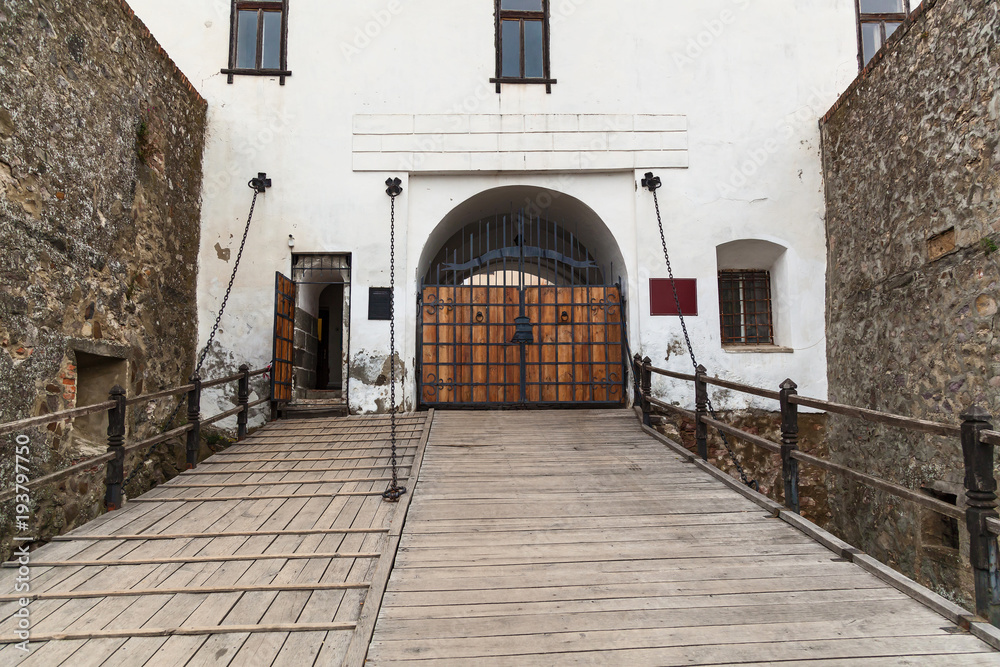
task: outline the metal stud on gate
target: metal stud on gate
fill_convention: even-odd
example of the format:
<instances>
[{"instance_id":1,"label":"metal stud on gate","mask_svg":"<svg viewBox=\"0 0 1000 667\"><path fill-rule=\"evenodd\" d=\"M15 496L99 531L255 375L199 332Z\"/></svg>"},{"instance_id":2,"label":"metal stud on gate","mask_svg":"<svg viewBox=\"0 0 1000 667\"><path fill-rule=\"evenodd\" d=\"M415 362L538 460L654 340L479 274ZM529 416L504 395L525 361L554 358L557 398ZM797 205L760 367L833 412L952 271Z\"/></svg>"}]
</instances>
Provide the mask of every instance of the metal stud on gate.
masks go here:
<instances>
[{"instance_id":1,"label":"metal stud on gate","mask_svg":"<svg viewBox=\"0 0 1000 667\"><path fill-rule=\"evenodd\" d=\"M384 501L395 502L406 492L406 488L399 486L397 470L396 417L395 378L396 354L395 337L394 302L394 249L395 241L394 236L395 198L402 193L401 180L397 178L390 178L386 180L386 193L390 198L391 203L390 214L390 349L390 423L391 463L392 481L382 495Z\"/></svg>"}]
</instances>

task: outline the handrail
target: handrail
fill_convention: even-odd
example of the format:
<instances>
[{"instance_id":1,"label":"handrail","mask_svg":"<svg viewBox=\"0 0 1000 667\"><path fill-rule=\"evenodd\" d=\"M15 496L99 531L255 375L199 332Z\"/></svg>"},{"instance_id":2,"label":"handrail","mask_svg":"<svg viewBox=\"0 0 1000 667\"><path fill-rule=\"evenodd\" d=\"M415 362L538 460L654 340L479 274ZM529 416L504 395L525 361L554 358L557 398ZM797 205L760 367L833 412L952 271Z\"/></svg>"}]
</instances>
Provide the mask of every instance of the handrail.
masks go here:
<instances>
[{"instance_id":1,"label":"handrail","mask_svg":"<svg viewBox=\"0 0 1000 667\"><path fill-rule=\"evenodd\" d=\"M985 430L980 432L981 441L996 446L1000 446L1000 431L990 430Z\"/></svg>"},{"instance_id":2,"label":"handrail","mask_svg":"<svg viewBox=\"0 0 1000 667\"><path fill-rule=\"evenodd\" d=\"M907 428L931 434L953 437L960 436L960 427L944 423L912 418L900 415L827 401L794 394L788 398L790 402L805 406L877 423L882 423L902 428ZM775 400L780 400L780 392L704 375L701 379L707 384L719 386ZM697 381L697 376L679 373L655 367L649 364L642 364L644 368L654 373L692 382ZM987 439L993 438L992 444L1000 444L1000 432L986 431Z\"/></svg>"},{"instance_id":3,"label":"handrail","mask_svg":"<svg viewBox=\"0 0 1000 667\"><path fill-rule=\"evenodd\" d=\"M130 406L135 404L157 399L185 393L194 388L194 384L187 384L174 388L164 390L149 394L143 394L130 398L126 399L126 405Z\"/></svg>"},{"instance_id":4,"label":"handrail","mask_svg":"<svg viewBox=\"0 0 1000 667\"><path fill-rule=\"evenodd\" d=\"M239 415L238 440L246 434L246 413L252 408L269 401L269 396L249 403L248 378L266 374L267 366L251 371L243 365L240 372L203 383L197 381L177 387L126 398L120 387L115 387L111 393L111 400L92 405L79 407L0 424L0 435L32 427L106 411L109 417L109 451L66 468L29 481L20 488L32 488L58 481L86 469L117 460L116 464L108 467L105 481L108 488L106 500L109 509L114 509L121 503L108 499L114 496L120 497L123 484L122 471L125 454L140 449L147 448L186 434L189 462L191 466L192 444L196 446L200 425L213 423L233 415ZM192 391L195 395L193 406L189 405L188 419L193 422L136 442L124 445L125 419L125 407L157 399L184 394L192 401ZM217 386L239 380L238 406L203 420L198 417L201 389ZM16 487L0 492L0 501L5 501L17 495Z\"/></svg>"},{"instance_id":5,"label":"handrail","mask_svg":"<svg viewBox=\"0 0 1000 667\"><path fill-rule=\"evenodd\" d=\"M175 437L185 434L193 429L193 424L187 424L135 443L125 446L123 450L127 453L134 450L153 446L161 443Z\"/></svg>"},{"instance_id":6,"label":"handrail","mask_svg":"<svg viewBox=\"0 0 1000 667\"><path fill-rule=\"evenodd\" d=\"M655 367L649 364L643 364L643 368L657 374L669 377L693 382L696 380L696 376L668 370Z\"/></svg>"},{"instance_id":7,"label":"handrail","mask_svg":"<svg viewBox=\"0 0 1000 667\"><path fill-rule=\"evenodd\" d=\"M663 409L677 413L693 421L695 418L695 413L692 411L660 401L651 397L646 397L646 400L655 405Z\"/></svg>"},{"instance_id":8,"label":"handrail","mask_svg":"<svg viewBox=\"0 0 1000 667\"><path fill-rule=\"evenodd\" d=\"M1000 533L1000 520L996 515L994 468L994 447L1000 444L1000 431L992 429L990 414L975 404L963 412L961 426L919 419L801 396L797 392L797 386L791 379L782 382L777 392L710 377L699 365L697 376L683 376L650 366L649 357L634 355L632 364L636 374L642 373L640 400L644 423L649 425L649 415L655 408L680 414L695 422L695 438L698 457L708 460L708 426L772 453L781 456L781 481L784 487L784 504L792 512L799 513L799 464L806 464L837 474L968 525L970 562L975 576L976 612L1000 627L1000 622L988 603L993 593L988 584L1000 575L996 559L986 555L996 552L997 537ZM968 506L962 508L921 492L803 451L798 448L799 426L798 406L810 407L851 418L918 432L954 438L963 455L965 467L965 490ZM705 399L709 384L778 400L780 405L781 442L777 443L727 424L710 416ZM691 412L652 398L649 377L651 371L694 382L696 411Z\"/></svg>"},{"instance_id":9,"label":"handrail","mask_svg":"<svg viewBox=\"0 0 1000 667\"><path fill-rule=\"evenodd\" d=\"M869 485L918 504L950 517L962 520L966 518L966 511L958 507L919 493L908 488L855 470L845 466L806 453L796 449L790 454L793 458L831 472L839 473L859 480Z\"/></svg>"},{"instance_id":10,"label":"handrail","mask_svg":"<svg viewBox=\"0 0 1000 667\"><path fill-rule=\"evenodd\" d=\"M111 400L97 404L59 411L43 415L0 424L0 435L23 429L91 414L107 410L115 405Z\"/></svg>"},{"instance_id":11,"label":"handrail","mask_svg":"<svg viewBox=\"0 0 1000 667\"><path fill-rule=\"evenodd\" d=\"M21 487L32 488L60 480L76 472L105 463L115 458L115 453L107 453L102 455L91 458L59 471L30 481ZM5 501L17 494L17 486L0 493L0 501Z\"/></svg>"},{"instance_id":12,"label":"handrail","mask_svg":"<svg viewBox=\"0 0 1000 667\"><path fill-rule=\"evenodd\" d=\"M768 440L759 436L754 435L704 415L700 420L704 423L714 427L718 430L750 443L758 446L770 452L780 454L781 450L781 445Z\"/></svg>"},{"instance_id":13,"label":"handrail","mask_svg":"<svg viewBox=\"0 0 1000 667\"><path fill-rule=\"evenodd\" d=\"M811 407L875 423L881 423L896 427L909 429L937 435L956 437L960 435L961 431L960 427L933 421L924 420L863 408L830 402L796 395L790 398L791 402L808 407Z\"/></svg>"},{"instance_id":14,"label":"handrail","mask_svg":"<svg viewBox=\"0 0 1000 667\"><path fill-rule=\"evenodd\" d=\"M724 380L720 378L709 376L705 376L702 378L705 383L735 390L775 400L780 400L779 392L769 390L731 381Z\"/></svg>"}]
</instances>

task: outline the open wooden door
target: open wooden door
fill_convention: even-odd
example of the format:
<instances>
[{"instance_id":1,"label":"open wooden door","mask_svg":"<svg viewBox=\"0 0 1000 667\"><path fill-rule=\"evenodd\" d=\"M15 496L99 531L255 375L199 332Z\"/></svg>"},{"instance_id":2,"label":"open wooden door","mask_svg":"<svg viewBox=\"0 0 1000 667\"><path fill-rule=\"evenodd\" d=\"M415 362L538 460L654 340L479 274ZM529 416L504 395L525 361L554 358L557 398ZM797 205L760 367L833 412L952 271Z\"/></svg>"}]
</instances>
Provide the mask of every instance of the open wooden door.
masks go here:
<instances>
[{"instance_id":1,"label":"open wooden door","mask_svg":"<svg viewBox=\"0 0 1000 667\"><path fill-rule=\"evenodd\" d=\"M280 272L276 272L275 287L275 307L271 385L271 400L273 404L290 402L292 396L292 382L294 351L293 342L295 307L295 284Z\"/></svg>"}]
</instances>

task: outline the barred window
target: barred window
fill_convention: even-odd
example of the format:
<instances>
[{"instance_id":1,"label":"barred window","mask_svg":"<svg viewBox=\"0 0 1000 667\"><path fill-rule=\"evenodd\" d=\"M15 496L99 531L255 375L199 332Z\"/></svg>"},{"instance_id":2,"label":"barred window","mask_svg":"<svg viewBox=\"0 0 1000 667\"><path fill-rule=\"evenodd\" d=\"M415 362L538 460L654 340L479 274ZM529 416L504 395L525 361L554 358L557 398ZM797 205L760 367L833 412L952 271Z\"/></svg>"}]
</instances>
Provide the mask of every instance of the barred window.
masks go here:
<instances>
[{"instance_id":1,"label":"barred window","mask_svg":"<svg viewBox=\"0 0 1000 667\"><path fill-rule=\"evenodd\" d=\"M719 272L719 287L722 340L722 344L773 344L770 272L760 270L724 270Z\"/></svg>"},{"instance_id":2,"label":"barred window","mask_svg":"<svg viewBox=\"0 0 1000 667\"><path fill-rule=\"evenodd\" d=\"M910 11L910 0L856 0L859 20L858 27L859 50L862 67L868 64L885 42L905 20Z\"/></svg>"}]
</instances>

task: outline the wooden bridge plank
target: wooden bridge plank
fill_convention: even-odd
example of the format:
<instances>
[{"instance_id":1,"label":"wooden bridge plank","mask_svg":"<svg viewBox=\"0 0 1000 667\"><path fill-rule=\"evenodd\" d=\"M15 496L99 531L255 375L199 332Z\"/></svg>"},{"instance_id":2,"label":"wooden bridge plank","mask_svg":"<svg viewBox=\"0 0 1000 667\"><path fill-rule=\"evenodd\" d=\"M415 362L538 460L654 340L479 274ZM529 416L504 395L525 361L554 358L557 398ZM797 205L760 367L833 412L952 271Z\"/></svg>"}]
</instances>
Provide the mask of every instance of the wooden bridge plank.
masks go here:
<instances>
[{"instance_id":1,"label":"wooden bridge plank","mask_svg":"<svg viewBox=\"0 0 1000 667\"><path fill-rule=\"evenodd\" d=\"M583 411L510 414L437 413L413 502L368 656L370 664L387 665L411 659L427 664L488 661L492 664L725 664L864 655L901 656L965 651L995 657L987 645L965 634L947 633L948 621L758 507L646 435L630 412Z\"/></svg>"},{"instance_id":2,"label":"wooden bridge plank","mask_svg":"<svg viewBox=\"0 0 1000 667\"><path fill-rule=\"evenodd\" d=\"M324 428L341 420L317 420L318 426L288 428L286 423L272 424L265 432L280 431L279 446L258 441L248 451L281 450L246 462L246 454L215 455L205 466L158 488L151 496L183 494L186 502L135 502L34 553L34 563L67 562L33 571L34 592L82 591L83 599L42 599L31 604L35 632L76 633L91 638L56 640L34 645L35 664L166 664L309 664L324 650L345 652L365 597L366 588L343 588L343 583L374 572L378 558L356 559L354 553L377 555L386 545L395 506L381 501L388 467L387 417L352 419L347 427ZM410 472L415 446L428 423L425 415L400 419L401 471ZM0 604L0 635L16 606ZM238 483L247 495L227 500L228 490ZM322 626L302 625L310 615L321 620ZM197 634L175 635L178 627ZM14 571L1 570L0 579Z\"/></svg>"}]
</instances>

